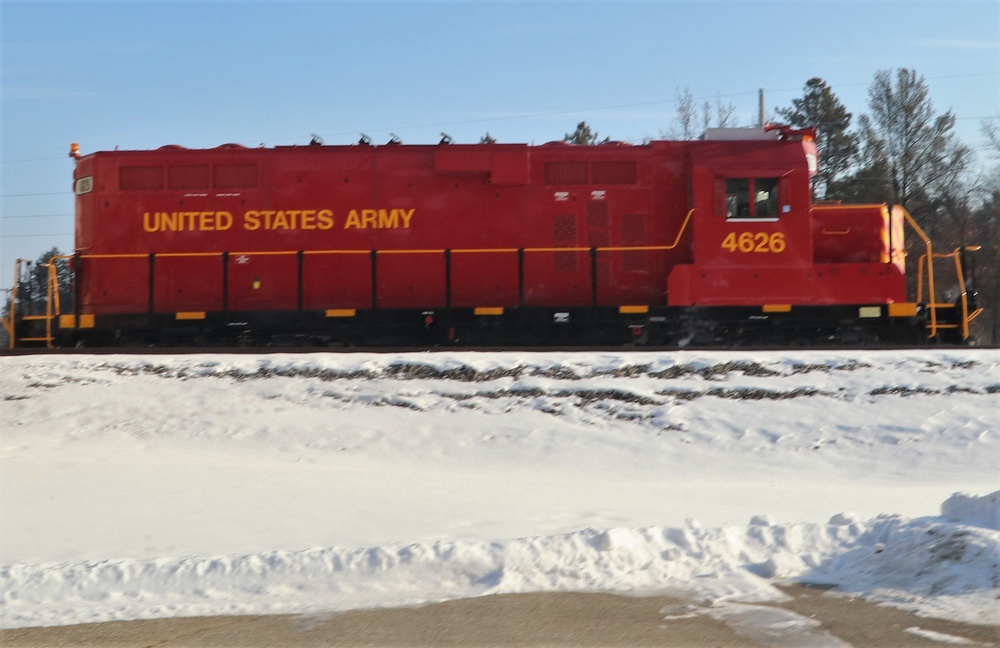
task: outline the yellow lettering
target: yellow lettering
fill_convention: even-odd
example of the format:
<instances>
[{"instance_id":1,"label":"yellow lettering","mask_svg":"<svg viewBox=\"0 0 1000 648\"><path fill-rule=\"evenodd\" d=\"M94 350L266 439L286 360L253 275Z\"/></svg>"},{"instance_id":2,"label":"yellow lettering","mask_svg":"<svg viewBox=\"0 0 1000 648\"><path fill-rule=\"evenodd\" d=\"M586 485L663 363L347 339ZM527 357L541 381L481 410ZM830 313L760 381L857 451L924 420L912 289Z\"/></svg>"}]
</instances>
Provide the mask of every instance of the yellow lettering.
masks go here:
<instances>
[{"instance_id":1,"label":"yellow lettering","mask_svg":"<svg viewBox=\"0 0 1000 648\"><path fill-rule=\"evenodd\" d=\"M378 228L398 228L399 224L398 219L398 210L394 209L390 211L385 209L380 209L378 212Z\"/></svg>"},{"instance_id":2,"label":"yellow lettering","mask_svg":"<svg viewBox=\"0 0 1000 648\"><path fill-rule=\"evenodd\" d=\"M254 231L260 228L260 213L255 210L249 210L244 215L244 229L250 231Z\"/></svg>"},{"instance_id":3,"label":"yellow lettering","mask_svg":"<svg viewBox=\"0 0 1000 648\"><path fill-rule=\"evenodd\" d=\"M722 242L721 247L733 253L737 252L744 253L783 253L787 247L784 232L779 232L769 234L765 232L729 232Z\"/></svg>"},{"instance_id":4,"label":"yellow lettering","mask_svg":"<svg viewBox=\"0 0 1000 648\"><path fill-rule=\"evenodd\" d=\"M161 225L161 231L178 231L178 212L158 212Z\"/></svg>"},{"instance_id":5,"label":"yellow lettering","mask_svg":"<svg viewBox=\"0 0 1000 648\"><path fill-rule=\"evenodd\" d=\"M249 231L299 230L303 231L332 230L336 224L334 211L330 209L251 210L243 212L241 219L243 229ZM221 231L231 230L236 220L230 211L147 211L142 213L142 230L148 233L170 232ZM344 222L343 229L389 229L410 228L415 209L392 208L388 209L350 209ZM783 241L779 241L775 246L768 240L770 250L780 246Z\"/></svg>"}]
</instances>

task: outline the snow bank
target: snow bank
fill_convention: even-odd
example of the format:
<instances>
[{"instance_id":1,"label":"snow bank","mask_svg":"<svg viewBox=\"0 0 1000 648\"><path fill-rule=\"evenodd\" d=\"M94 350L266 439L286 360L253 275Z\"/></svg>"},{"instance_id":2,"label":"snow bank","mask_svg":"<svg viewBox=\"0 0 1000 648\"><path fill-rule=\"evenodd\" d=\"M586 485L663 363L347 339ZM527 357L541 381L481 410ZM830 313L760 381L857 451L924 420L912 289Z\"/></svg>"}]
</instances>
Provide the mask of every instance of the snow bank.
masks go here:
<instances>
[{"instance_id":1,"label":"snow bank","mask_svg":"<svg viewBox=\"0 0 1000 648\"><path fill-rule=\"evenodd\" d=\"M979 526L987 529L1000 530L1000 499L997 492L985 497L978 497L957 493L942 504L941 511L944 518L949 521L958 522L969 525Z\"/></svg>"},{"instance_id":2,"label":"snow bank","mask_svg":"<svg viewBox=\"0 0 1000 648\"><path fill-rule=\"evenodd\" d=\"M67 624L126 619L233 614L302 613L402 605L499 593L562 591L606 591L639 594L667 593L694 596L700 601L760 602L782 597L771 585L776 580L835 585L839 591L904 606L920 602L918 609L973 623L1000 623L995 597L1000 591L996 569L1000 561L1000 532L969 525L961 519L883 517L867 521L770 525L757 520L748 526L707 529L694 522L675 528L585 530L559 536L487 542L448 542L353 549L319 548L302 551L275 551L251 555L104 561L73 564L9 565L0 569L3 627ZM965 498L969 512L998 495Z\"/></svg>"}]
</instances>

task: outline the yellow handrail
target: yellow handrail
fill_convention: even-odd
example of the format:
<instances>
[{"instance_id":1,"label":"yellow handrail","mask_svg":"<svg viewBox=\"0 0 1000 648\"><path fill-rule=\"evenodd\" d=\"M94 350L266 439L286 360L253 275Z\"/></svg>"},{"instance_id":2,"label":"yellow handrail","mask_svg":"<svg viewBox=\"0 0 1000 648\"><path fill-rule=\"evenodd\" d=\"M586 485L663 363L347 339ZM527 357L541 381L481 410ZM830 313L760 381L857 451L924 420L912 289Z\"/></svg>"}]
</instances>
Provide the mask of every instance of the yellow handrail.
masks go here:
<instances>
[{"instance_id":1,"label":"yellow handrail","mask_svg":"<svg viewBox=\"0 0 1000 648\"><path fill-rule=\"evenodd\" d=\"M933 254L932 243L930 239L909 212L901 205L893 205L893 210L900 210L906 220L923 241L925 245L926 251L918 264L917 302L923 301L923 295L922 286L923 282L924 260L925 257L929 259L933 258ZM930 316L931 320L929 337L934 337L937 333L938 326L936 308L930 306ZM935 293L933 264L929 264L928 275L928 284L930 299L931 302Z\"/></svg>"},{"instance_id":2,"label":"yellow handrail","mask_svg":"<svg viewBox=\"0 0 1000 648\"><path fill-rule=\"evenodd\" d=\"M52 331L52 321L61 314L61 308L59 290L58 275L55 260L68 257L52 257L49 263L43 265L46 269L46 312L42 315L23 315L21 319L25 321L45 321L45 335L41 337L21 337L20 342L45 342L47 348L52 348L54 337ZM3 327L8 332L8 349L14 349L17 344L15 321L20 283L22 258L15 261L14 285L11 291L11 299L8 317L2 320Z\"/></svg>"},{"instance_id":3,"label":"yellow handrail","mask_svg":"<svg viewBox=\"0 0 1000 648\"><path fill-rule=\"evenodd\" d=\"M929 310L930 320L928 337L933 338L940 329L961 328L963 341L969 338L969 323L982 312L982 308L978 308L970 315L966 283L960 257L962 250L977 251L980 246L968 246L956 248L950 253L933 253L931 240L920 227L906 209L900 205L894 205L893 210L898 209L924 242L926 251L918 260L917 293L917 301L925 303ZM937 313L938 308L953 307L954 304L938 302L935 287L934 262L935 258L954 258L957 279L961 290L960 296L961 310L961 324L938 324ZM924 274L926 270L927 276L928 293L924 301Z\"/></svg>"},{"instance_id":4,"label":"yellow handrail","mask_svg":"<svg viewBox=\"0 0 1000 648\"><path fill-rule=\"evenodd\" d=\"M929 268L928 275L933 274L933 259L945 259L950 258L954 259L956 276L958 284L962 288L958 299L961 305L962 321L961 325L953 325L937 324L937 328L962 328L962 340L969 338L969 323L982 313L982 308L976 308L971 314L969 311L968 296L965 279L960 256L963 248L959 247L948 253L934 253L928 263L926 254L920 257L918 266L920 270L918 274L918 295L921 288L922 274L925 267ZM930 295L928 305L933 311L939 308L954 308L956 304L948 302L938 302L934 295ZM963 249L971 251L979 250L979 246L967 246Z\"/></svg>"},{"instance_id":5,"label":"yellow handrail","mask_svg":"<svg viewBox=\"0 0 1000 648\"><path fill-rule=\"evenodd\" d=\"M14 278L14 282L11 291L8 318L2 320L4 327L8 334L8 349L14 349L16 344L15 331L15 318L20 276L22 259L15 259Z\"/></svg>"}]
</instances>

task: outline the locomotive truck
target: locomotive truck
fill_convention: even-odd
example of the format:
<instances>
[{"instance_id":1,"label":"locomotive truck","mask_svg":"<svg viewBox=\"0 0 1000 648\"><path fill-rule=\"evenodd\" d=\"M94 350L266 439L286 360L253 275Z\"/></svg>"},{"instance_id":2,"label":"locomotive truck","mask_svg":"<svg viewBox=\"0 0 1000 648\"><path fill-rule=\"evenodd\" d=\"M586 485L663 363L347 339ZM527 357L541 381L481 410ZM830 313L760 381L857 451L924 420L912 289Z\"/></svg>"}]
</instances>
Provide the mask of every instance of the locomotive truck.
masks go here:
<instances>
[{"instance_id":1,"label":"locomotive truck","mask_svg":"<svg viewBox=\"0 0 1000 648\"><path fill-rule=\"evenodd\" d=\"M116 150L81 154L74 144L75 251L59 261L71 268L71 286L61 285L53 263L43 310L31 310L15 288L7 326L12 345L70 346L229 345L375 346L634 345L672 346L913 344L969 341L969 323L978 312L963 248L940 255L902 206L813 203L809 181L818 168L814 129L769 128L709 130L701 140L579 146L557 141L541 145L491 143L411 145L372 145L366 137L356 145L310 145L249 148L231 143L203 151L172 145L153 150ZM907 295L906 225L922 239L914 298ZM944 279L933 270L943 262L957 291L946 300L939 296Z\"/></svg>"}]
</instances>

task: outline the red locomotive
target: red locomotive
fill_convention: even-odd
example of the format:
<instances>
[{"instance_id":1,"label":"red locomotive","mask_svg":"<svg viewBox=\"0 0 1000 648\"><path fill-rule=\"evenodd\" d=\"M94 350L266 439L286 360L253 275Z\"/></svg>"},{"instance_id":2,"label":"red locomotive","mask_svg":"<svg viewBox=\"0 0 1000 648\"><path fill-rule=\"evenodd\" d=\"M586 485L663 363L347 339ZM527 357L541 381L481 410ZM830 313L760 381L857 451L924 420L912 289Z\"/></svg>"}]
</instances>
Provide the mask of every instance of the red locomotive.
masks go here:
<instances>
[{"instance_id":1,"label":"red locomotive","mask_svg":"<svg viewBox=\"0 0 1000 648\"><path fill-rule=\"evenodd\" d=\"M373 145L248 148L234 144L203 151L170 146L150 151L109 151L75 156L76 242L72 308L49 307L45 314L13 316L8 324L15 342L56 345L179 344L427 345L580 344L724 345L745 343L812 344L869 342L910 343L947 336L968 339L968 322L977 312L968 291L946 305L929 296L908 301L903 237L904 209L882 205L813 205L809 193L818 158L811 130L774 129L709 131L702 140L589 146L502 144ZM921 283L933 284L933 264L921 262Z\"/></svg>"}]
</instances>

